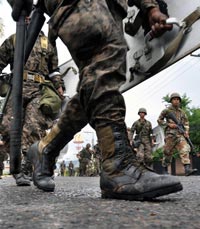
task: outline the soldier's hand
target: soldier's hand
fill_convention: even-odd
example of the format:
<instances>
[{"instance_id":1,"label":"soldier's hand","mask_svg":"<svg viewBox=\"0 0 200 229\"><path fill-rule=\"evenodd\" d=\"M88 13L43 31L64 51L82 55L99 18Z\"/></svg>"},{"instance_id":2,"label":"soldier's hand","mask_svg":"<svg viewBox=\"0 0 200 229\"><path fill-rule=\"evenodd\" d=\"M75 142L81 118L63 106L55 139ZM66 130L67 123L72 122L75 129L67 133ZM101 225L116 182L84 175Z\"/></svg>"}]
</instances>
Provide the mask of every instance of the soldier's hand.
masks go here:
<instances>
[{"instance_id":1,"label":"soldier's hand","mask_svg":"<svg viewBox=\"0 0 200 229\"><path fill-rule=\"evenodd\" d=\"M174 123L169 123L168 126L173 129L176 129L177 127L178 126Z\"/></svg>"},{"instance_id":2,"label":"soldier's hand","mask_svg":"<svg viewBox=\"0 0 200 229\"><path fill-rule=\"evenodd\" d=\"M25 16L29 16L29 15L32 10L33 0L7 0L8 2L11 6L13 10L12 11L12 16L15 21L18 21L20 16L23 10L25 13L24 17Z\"/></svg>"},{"instance_id":3,"label":"soldier's hand","mask_svg":"<svg viewBox=\"0 0 200 229\"><path fill-rule=\"evenodd\" d=\"M162 35L165 31L167 31L171 30L173 26L168 24L166 24L166 20L168 17L168 16L162 13L159 9L160 8L154 7L156 8L150 8L148 12L149 25L150 25L154 37L158 37Z\"/></svg>"},{"instance_id":4,"label":"soldier's hand","mask_svg":"<svg viewBox=\"0 0 200 229\"><path fill-rule=\"evenodd\" d=\"M189 133L186 131L185 130L184 136L187 138L189 138Z\"/></svg>"}]
</instances>

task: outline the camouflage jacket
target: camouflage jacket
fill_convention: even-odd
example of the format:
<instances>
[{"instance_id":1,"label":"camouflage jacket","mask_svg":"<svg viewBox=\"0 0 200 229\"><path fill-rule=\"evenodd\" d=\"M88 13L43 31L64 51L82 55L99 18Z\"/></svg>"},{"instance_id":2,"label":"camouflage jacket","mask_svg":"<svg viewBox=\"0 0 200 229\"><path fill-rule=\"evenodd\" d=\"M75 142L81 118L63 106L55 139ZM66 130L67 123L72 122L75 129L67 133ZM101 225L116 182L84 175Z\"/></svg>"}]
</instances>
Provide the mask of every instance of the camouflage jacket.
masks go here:
<instances>
[{"instance_id":1,"label":"camouflage jacket","mask_svg":"<svg viewBox=\"0 0 200 229\"><path fill-rule=\"evenodd\" d=\"M51 0L53 1L45 0L39 0L38 2L38 6L46 13L51 17L49 22L50 28L49 26L50 30L49 37L52 43L56 40L57 36L57 31L60 26L62 23L72 11L73 7L81 0L72 0L67 3L67 1L63 0ZM126 17L127 13L127 3L130 2L130 4L135 5L145 13L148 8L153 7L157 7L158 5L157 1L155 0L106 0L107 3L112 14L115 15L115 11L117 10L119 14L120 14L122 19Z\"/></svg>"},{"instance_id":2,"label":"camouflage jacket","mask_svg":"<svg viewBox=\"0 0 200 229\"><path fill-rule=\"evenodd\" d=\"M172 106L170 106L162 111L157 121L159 125L163 127L165 131L166 134L176 134L174 135L180 134L177 128L174 129L170 128L168 124L173 123L174 123L173 120L169 119L167 116L168 113L170 112L174 113L177 119L184 127L185 131L188 131L189 133L189 123L188 118L184 111L180 108L176 108L171 105Z\"/></svg>"},{"instance_id":3,"label":"camouflage jacket","mask_svg":"<svg viewBox=\"0 0 200 229\"><path fill-rule=\"evenodd\" d=\"M42 31L40 33L32 50L24 68L24 70L25 70L37 73L43 75L47 79L49 79L50 74L55 75L51 79L54 84L55 87L58 88L63 85L63 81L61 78L60 74L58 71L58 64L57 49L50 44L50 42L47 43L47 48L42 47L41 43L41 39L47 39ZM15 34L14 34L12 35L6 39L0 47L0 72L8 65L10 64L10 69L13 70L14 58L15 38ZM55 74L55 72L59 73Z\"/></svg>"},{"instance_id":4,"label":"camouflage jacket","mask_svg":"<svg viewBox=\"0 0 200 229\"><path fill-rule=\"evenodd\" d=\"M135 132L137 137L138 136L140 138L149 138L149 140L152 134L152 126L151 122L145 119L143 120L145 121L141 121L141 119L138 119L138 120L134 122L131 128L131 135L133 136Z\"/></svg>"},{"instance_id":5,"label":"camouflage jacket","mask_svg":"<svg viewBox=\"0 0 200 229\"><path fill-rule=\"evenodd\" d=\"M92 150L85 148L84 148L79 152L80 160L88 159L91 160L92 152Z\"/></svg>"}]
</instances>

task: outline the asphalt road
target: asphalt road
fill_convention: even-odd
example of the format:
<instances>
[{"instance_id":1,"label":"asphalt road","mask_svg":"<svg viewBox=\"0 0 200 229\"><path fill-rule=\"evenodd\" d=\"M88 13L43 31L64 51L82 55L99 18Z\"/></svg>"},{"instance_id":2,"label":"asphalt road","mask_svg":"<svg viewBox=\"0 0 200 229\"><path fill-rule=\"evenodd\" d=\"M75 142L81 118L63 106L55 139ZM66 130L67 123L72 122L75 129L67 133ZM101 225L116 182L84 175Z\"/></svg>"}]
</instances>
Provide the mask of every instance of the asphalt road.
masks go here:
<instances>
[{"instance_id":1,"label":"asphalt road","mask_svg":"<svg viewBox=\"0 0 200 229\"><path fill-rule=\"evenodd\" d=\"M38 189L33 185L30 187L16 187L13 177L4 177L0 182L0 229L14 228L33 229L49 229L78 228L82 229L86 228L93 229L119 229L128 228L139 229L150 228L155 229L159 228L163 229L167 228L182 229L200 229L200 176L191 176L189 177L179 177L182 183L184 188L181 192L162 197L150 202L114 200L101 199L99 184L99 177L56 177L56 189L54 193L46 193Z\"/></svg>"}]
</instances>

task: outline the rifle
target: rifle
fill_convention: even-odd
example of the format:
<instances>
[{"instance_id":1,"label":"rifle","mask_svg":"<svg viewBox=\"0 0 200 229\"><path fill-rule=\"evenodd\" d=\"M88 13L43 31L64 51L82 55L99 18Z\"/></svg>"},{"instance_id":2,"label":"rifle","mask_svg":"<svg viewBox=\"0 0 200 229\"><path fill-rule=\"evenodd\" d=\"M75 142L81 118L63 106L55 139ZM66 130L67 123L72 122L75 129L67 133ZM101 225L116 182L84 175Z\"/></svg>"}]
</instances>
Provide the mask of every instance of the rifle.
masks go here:
<instances>
[{"instance_id":1,"label":"rifle","mask_svg":"<svg viewBox=\"0 0 200 229\"><path fill-rule=\"evenodd\" d=\"M7 90L5 98L3 100L0 111L0 124L2 123L4 112L5 114L5 109L9 98L11 93L12 87L12 82L11 84L12 78L12 73L6 74L7 73L2 73L0 76L0 80L4 83L9 86L8 90Z\"/></svg>"},{"instance_id":2,"label":"rifle","mask_svg":"<svg viewBox=\"0 0 200 229\"><path fill-rule=\"evenodd\" d=\"M174 122L177 126L178 130L185 138L187 142L190 146L191 148L191 152L194 152L194 146L190 138L185 136L185 131L184 127L182 123L178 121L174 113L170 112L169 112L167 116L168 118L174 121Z\"/></svg>"},{"instance_id":3,"label":"rifle","mask_svg":"<svg viewBox=\"0 0 200 229\"><path fill-rule=\"evenodd\" d=\"M21 147L22 125L22 98L23 80L23 76L24 66L27 60L39 33L44 23L45 19L42 11L38 7L34 12L32 16L31 23L28 28L28 38L26 35L26 26L25 19L26 15L27 15L25 11L22 11L21 15L17 23L16 28L16 37L14 57L13 81L12 100L13 116L14 118L11 123L10 140L10 171L12 174L16 174L20 173L21 167Z\"/></svg>"}]
</instances>

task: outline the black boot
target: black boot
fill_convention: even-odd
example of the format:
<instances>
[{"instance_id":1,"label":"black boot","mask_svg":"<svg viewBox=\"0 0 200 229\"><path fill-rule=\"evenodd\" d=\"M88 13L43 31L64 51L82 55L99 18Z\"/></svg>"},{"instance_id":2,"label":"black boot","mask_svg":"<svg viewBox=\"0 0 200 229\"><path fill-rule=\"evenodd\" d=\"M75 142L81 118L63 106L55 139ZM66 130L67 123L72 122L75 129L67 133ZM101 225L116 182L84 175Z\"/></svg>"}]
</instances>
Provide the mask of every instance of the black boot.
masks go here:
<instances>
[{"instance_id":1,"label":"black boot","mask_svg":"<svg viewBox=\"0 0 200 229\"><path fill-rule=\"evenodd\" d=\"M17 187L18 186L30 186L31 184L30 178L22 172L18 173L20 174L13 174L14 179L15 179Z\"/></svg>"},{"instance_id":2,"label":"black boot","mask_svg":"<svg viewBox=\"0 0 200 229\"><path fill-rule=\"evenodd\" d=\"M57 156L59 155L60 151L73 137L74 133L69 134L65 133L62 133L57 126L54 126L49 134L39 142L34 143L30 148L28 152L28 156L33 166L33 179L34 185L43 190L44 191L50 191L48 192L54 191L55 187L54 177L53 179L55 165Z\"/></svg>"},{"instance_id":3,"label":"black boot","mask_svg":"<svg viewBox=\"0 0 200 229\"><path fill-rule=\"evenodd\" d=\"M127 132L125 126L115 125L106 127L97 129L96 128L100 148L103 156L102 171L100 177L100 185L102 193L102 198L111 198L129 200L138 200L151 199L160 196L176 192L182 190L182 185L176 177L171 176L159 175L155 173L151 170L147 168L142 164L137 162L135 155L130 146L128 139Z\"/></svg>"},{"instance_id":4,"label":"black boot","mask_svg":"<svg viewBox=\"0 0 200 229\"><path fill-rule=\"evenodd\" d=\"M23 156L21 166L21 172L18 174L14 174L13 176L16 182L16 185L19 186L30 186L31 184L31 176L30 178L29 173L32 169L31 163L30 162L27 158L27 153L25 152L23 152Z\"/></svg>"},{"instance_id":5,"label":"black boot","mask_svg":"<svg viewBox=\"0 0 200 229\"><path fill-rule=\"evenodd\" d=\"M190 164L186 164L184 165L185 171L185 176L189 176L194 174L199 170L195 169L191 169L190 167Z\"/></svg>"}]
</instances>

